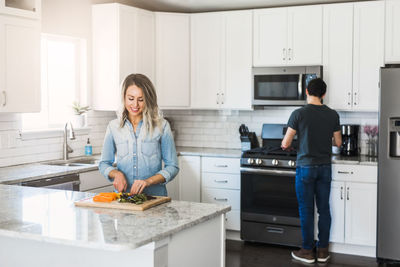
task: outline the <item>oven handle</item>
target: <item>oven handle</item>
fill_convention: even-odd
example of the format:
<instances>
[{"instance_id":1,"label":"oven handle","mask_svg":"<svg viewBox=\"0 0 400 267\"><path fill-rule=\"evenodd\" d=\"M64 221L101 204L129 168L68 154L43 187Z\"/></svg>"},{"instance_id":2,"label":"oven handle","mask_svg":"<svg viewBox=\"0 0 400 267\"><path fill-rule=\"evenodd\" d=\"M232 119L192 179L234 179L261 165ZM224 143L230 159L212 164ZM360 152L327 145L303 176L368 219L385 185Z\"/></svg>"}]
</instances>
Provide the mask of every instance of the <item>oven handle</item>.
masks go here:
<instances>
[{"instance_id":1,"label":"oven handle","mask_svg":"<svg viewBox=\"0 0 400 267\"><path fill-rule=\"evenodd\" d=\"M258 169L242 167L240 169L241 172L248 173L249 173L268 174L280 176L294 176L296 175L296 171L279 170L275 169Z\"/></svg>"}]
</instances>

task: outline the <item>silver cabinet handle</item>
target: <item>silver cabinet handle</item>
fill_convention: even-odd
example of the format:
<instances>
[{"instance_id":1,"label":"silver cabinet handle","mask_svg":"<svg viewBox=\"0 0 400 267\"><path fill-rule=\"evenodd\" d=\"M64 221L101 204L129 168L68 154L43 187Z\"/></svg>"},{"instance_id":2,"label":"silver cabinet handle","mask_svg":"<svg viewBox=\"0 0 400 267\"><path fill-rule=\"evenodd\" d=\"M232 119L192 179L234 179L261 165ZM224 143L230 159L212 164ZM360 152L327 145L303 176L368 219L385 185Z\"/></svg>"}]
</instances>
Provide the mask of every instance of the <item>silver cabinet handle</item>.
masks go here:
<instances>
[{"instance_id":1,"label":"silver cabinet handle","mask_svg":"<svg viewBox=\"0 0 400 267\"><path fill-rule=\"evenodd\" d=\"M288 60L291 60L292 56L292 50L290 47L288 50L288 56L289 54Z\"/></svg>"},{"instance_id":2,"label":"silver cabinet handle","mask_svg":"<svg viewBox=\"0 0 400 267\"><path fill-rule=\"evenodd\" d=\"M283 48L283 60L286 60L286 48Z\"/></svg>"},{"instance_id":3,"label":"silver cabinet handle","mask_svg":"<svg viewBox=\"0 0 400 267\"><path fill-rule=\"evenodd\" d=\"M347 187L347 188L346 192L347 190L346 194L347 196L347 200L349 200L349 187Z\"/></svg>"},{"instance_id":4,"label":"silver cabinet handle","mask_svg":"<svg viewBox=\"0 0 400 267\"><path fill-rule=\"evenodd\" d=\"M358 101L358 96L357 92L354 92L354 105L357 105Z\"/></svg>"},{"instance_id":5,"label":"silver cabinet handle","mask_svg":"<svg viewBox=\"0 0 400 267\"><path fill-rule=\"evenodd\" d=\"M219 183L228 183L228 180L214 180L214 182Z\"/></svg>"},{"instance_id":6,"label":"silver cabinet handle","mask_svg":"<svg viewBox=\"0 0 400 267\"><path fill-rule=\"evenodd\" d=\"M351 98L351 92L348 92L348 105L351 106L352 99Z\"/></svg>"},{"instance_id":7,"label":"silver cabinet handle","mask_svg":"<svg viewBox=\"0 0 400 267\"><path fill-rule=\"evenodd\" d=\"M229 200L226 198L218 198L214 197L214 200L217 201L224 201L225 202Z\"/></svg>"},{"instance_id":8,"label":"silver cabinet handle","mask_svg":"<svg viewBox=\"0 0 400 267\"><path fill-rule=\"evenodd\" d=\"M284 229L283 228L271 227L266 227L266 230L271 233L283 234L284 233Z\"/></svg>"},{"instance_id":9,"label":"silver cabinet handle","mask_svg":"<svg viewBox=\"0 0 400 267\"><path fill-rule=\"evenodd\" d=\"M219 167L224 168L228 167L228 165L221 165L215 164L215 167Z\"/></svg>"},{"instance_id":10,"label":"silver cabinet handle","mask_svg":"<svg viewBox=\"0 0 400 267\"><path fill-rule=\"evenodd\" d=\"M6 99L7 101L6 91L2 91L4 99L3 103L3 107L6 106L6 101L7 103Z\"/></svg>"},{"instance_id":11,"label":"silver cabinet handle","mask_svg":"<svg viewBox=\"0 0 400 267\"><path fill-rule=\"evenodd\" d=\"M353 174L353 172L352 172L338 171L338 174Z\"/></svg>"},{"instance_id":12,"label":"silver cabinet handle","mask_svg":"<svg viewBox=\"0 0 400 267\"><path fill-rule=\"evenodd\" d=\"M343 200L343 186L341 186L340 193L340 199Z\"/></svg>"}]
</instances>

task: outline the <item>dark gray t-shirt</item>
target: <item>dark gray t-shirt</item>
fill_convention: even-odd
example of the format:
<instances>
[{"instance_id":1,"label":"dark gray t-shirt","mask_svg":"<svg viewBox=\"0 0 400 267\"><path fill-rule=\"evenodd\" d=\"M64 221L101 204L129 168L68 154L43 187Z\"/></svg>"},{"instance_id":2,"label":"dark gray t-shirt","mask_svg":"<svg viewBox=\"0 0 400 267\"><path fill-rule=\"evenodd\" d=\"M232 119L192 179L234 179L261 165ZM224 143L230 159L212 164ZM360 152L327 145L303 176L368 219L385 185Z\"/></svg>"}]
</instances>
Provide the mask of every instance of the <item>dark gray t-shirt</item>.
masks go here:
<instances>
[{"instance_id":1,"label":"dark gray t-shirt","mask_svg":"<svg viewBox=\"0 0 400 267\"><path fill-rule=\"evenodd\" d=\"M332 142L333 133L340 130L339 116L337 112L324 105L317 105L307 104L307 105L294 111L291 115L288 122L288 127L296 130L299 142L297 158L297 166L329 164L331 163Z\"/></svg>"}]
</instances>

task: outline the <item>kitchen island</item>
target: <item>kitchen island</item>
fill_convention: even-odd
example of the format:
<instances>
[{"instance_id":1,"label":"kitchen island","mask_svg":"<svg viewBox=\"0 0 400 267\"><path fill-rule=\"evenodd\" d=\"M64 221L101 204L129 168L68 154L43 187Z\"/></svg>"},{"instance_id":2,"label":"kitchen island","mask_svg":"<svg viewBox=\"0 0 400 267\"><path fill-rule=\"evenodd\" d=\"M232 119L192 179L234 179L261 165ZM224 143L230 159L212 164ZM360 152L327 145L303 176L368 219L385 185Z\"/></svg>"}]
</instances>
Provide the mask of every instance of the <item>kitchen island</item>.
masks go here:
<instances>
[{"instance_id":1,"label":"kitchen island","mask_svg":"<svg viewBox=\"0 0 400 267\"><path fill-rule=\"evenodd\" d=\"M0 258L5 266L104 266L129 264L129 266L225 266L225 213L230 210L230 206L212 204L175 201L157 206L145 211L125 211L113 209L89 208L74 207L74 201L95 195L90 193L6 185L0 185Z\"/></svg>"}]
</instances>

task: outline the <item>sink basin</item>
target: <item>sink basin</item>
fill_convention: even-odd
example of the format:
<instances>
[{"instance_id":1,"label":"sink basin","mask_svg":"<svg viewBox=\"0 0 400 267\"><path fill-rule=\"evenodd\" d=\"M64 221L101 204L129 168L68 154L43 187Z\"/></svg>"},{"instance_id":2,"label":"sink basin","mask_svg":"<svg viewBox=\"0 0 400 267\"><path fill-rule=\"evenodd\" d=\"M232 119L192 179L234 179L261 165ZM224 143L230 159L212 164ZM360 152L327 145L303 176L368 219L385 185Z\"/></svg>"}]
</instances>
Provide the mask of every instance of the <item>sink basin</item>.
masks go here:
<instances>
[{"instance_id":1,"label":"sink basin","mask_svg":"<svg viewBox=\"0 0 400 267\"><path fill-rule=\"evenodd\" d=\"M63 166L71 166L69 167L78 166L84 166L97 165L99 161L99 159L95 159L91 158L87 159L88 158L84 158L80 159L71 159L66 161L64 160L60 160L45 162L40 163L44 165Z\"/></svg>"}]
</instances>

